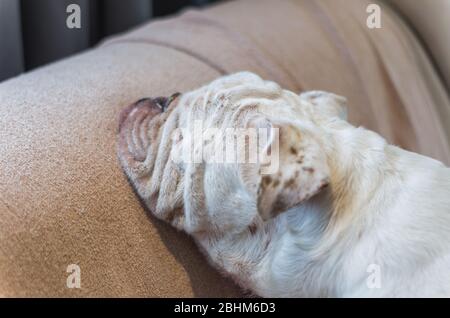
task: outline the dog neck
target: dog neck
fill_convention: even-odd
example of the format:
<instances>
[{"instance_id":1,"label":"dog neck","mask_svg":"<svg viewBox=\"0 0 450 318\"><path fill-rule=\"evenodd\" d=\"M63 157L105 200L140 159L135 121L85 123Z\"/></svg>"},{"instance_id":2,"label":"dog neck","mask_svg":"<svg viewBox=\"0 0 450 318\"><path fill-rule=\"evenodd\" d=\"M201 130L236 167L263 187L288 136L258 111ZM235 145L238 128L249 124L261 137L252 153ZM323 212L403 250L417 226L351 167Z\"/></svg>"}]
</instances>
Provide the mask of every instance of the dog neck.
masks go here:
<instances>
[{"instance_id":1,"label":"dog neck","mask_svg":"<svg viewBox=\"0 0 450 318\"><path fill-rule=\"evenodd\" d=\"M338 284L333 277L343 276L346 256L337 251L348 251L350 246L358 243L358 237L363 232L367 210L364 208L385 176L383 169L386 165L386 141L373 132L341 123L329 128L322 141L327 155L331 174L329 187L317 195L299 205L264 223L256 229L249 229L241 233L216 237L196 237L198 244L204 249L214 264L233 278L240 285L260 295L289 296L297 295L312 296L333 296L342 294L342 284ZM289 290L282 286L274 286L275 282L283 282L283 274L291 282L285 286L292 286L292 280L298 280L297 290ZM288 261L282 252L293 247L296 251ZM286 267L296 268L293 276ZM361 189L365 190L365 195L361 195ZM323 280L323 275L327 275L327 279Z\"/></svg>"}]
</instances>

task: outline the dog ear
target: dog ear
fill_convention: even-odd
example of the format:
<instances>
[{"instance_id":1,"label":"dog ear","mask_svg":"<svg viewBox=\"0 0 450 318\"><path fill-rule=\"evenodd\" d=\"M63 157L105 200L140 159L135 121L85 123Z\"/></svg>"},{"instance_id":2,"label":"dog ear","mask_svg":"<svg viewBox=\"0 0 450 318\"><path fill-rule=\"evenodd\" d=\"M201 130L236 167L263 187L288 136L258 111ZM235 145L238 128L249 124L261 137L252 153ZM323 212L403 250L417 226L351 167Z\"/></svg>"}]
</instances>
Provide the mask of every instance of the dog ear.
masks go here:
<instances>
[{"instance_id":1,"label":"dog ear","mask_svg":"<svg viewBox=\"0 0 450 318\"><path fill-rule=\"evenodd\" d=\"M271 218L303 202L319 192L329 184L329 170L326 156L318 140L314 138L310 128L304 128L285 123L273 123L265 119L250 122L251 127L270 129L269 137L265 139L260 151L258 164L252 169L247 168L243 174L243 180L254 193L257 203L259 213L264 220Z\"/></svg>"},{"instance_id":2,"label":"dog ear","mask_svg":"<svg viewBox=\"0 0 450 318\"><path fill-rule=\"evenodd\" d=\"M345 97L331 93L323 91L307 91L299 95L301 98L311 103L314 107L313 112L317 113L316 109L322 116L331 117L337 117L344 120L347 120L347 100Z\"/></svg>"}]
</instances>

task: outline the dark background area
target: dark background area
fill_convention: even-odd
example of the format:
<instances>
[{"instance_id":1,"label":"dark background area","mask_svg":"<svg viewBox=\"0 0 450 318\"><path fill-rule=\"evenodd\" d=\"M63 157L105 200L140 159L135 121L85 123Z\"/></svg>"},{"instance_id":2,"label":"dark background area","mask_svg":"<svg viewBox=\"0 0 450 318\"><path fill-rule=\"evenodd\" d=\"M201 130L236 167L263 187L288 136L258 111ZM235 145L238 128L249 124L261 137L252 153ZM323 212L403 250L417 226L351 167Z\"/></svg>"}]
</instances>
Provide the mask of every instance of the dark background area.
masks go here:
<instances>
[{"instance_id":1,"label":"dark background area","mask_svg":"<svg viewBox=\"0 0 450 318\"><path fill-rule=\"evenodd\" d=\"M84 50L95 45L106 36L122 32L152 19L176 13L187 7L199 7L219 0L78 0L0 0L0 41L2 45L0 52L0 81L10 78L24 72ZM67 17L71 14L66 12L68 4L79 4L81 11L81 29L69 29L66 25Z\"/></svg>"}]
</instances>

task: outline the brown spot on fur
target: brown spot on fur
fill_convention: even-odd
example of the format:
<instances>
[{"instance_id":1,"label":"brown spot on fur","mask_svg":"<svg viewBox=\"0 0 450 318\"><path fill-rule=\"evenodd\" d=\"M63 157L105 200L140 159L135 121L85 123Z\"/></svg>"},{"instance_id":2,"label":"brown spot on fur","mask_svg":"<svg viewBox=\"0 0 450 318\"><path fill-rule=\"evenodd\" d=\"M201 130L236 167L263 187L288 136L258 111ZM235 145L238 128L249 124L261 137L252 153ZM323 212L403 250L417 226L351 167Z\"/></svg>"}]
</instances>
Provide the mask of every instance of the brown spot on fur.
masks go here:
<instances>
[{"instance_id":1,"label":"brown spot on fur","mask_svg":"<svg viewBox=\"0 0 450 318\"><path fill-rule=\"evenodd\" d=\"M296 185L296 181L295 183L296 179L294 178L292 178L290 179L286 181L285 180L284 187L289 188L291 188L295 186Z\"/></svg>"},{"instance_id":2,"label":"brown spot on fur","mask_svg":"<svg viewBox=\"0 0 450 318\"><path fill-rule=\"evenodd\" d=\"M280 184L280 182L277 178L277 180L275 180L272 186L275 188L276 187Z\"/></svg>"},{"instance_id":3,"label":"brown spot on fur","mask_svg":"<svg viewBox=\"0 0 450 318\"><path fill-rule=\"evenodd\" d=\"M314 168L310 167L303 167L302 169L307 172L312 173L314 173Z\"/></svg>"},{"instance_id":4,"label":"brown spot on fur","mask_svg":"<svg viewBox=\"0 0 450 318\"><path fill-rule=\"evenodd\" d=\"M240 261L238 261L234 264L235 266L236 271L240 273L240 275L238 274L237 276L247 275L248 273L248 265Z\"/></svg>"},{"instance_id":5,"label":"brown spot on fur","mask_svg":"<svg viewBox=\"0 0 450 318\"><path fill-rule=\"evenodd\" d=\"M281 197L277 197L277 198L274 203L273 206L271 214L272 217L275 217L286 209L286 205L285 204L280 198Z\"/></svg>"},{"instance_id":6,"label":"brown spot on fur","mask_svg":"<svg viewBox=\"0 0 450 318\"><path fill-rule=\"evenodd\" d=\"M302 155L295 161L299 164L302 164L304 161L304 155Z\"/></svg>"},{"instance_id":7,"label":"brown spot on fur","mask_svg":"<svg viewBox=\"0 0 450 318\"><path fill-rule=\"evenodd\" d=\"M257 225L256 223L252 223L252 224L248 226L248 230L250 231L251 235L255 235L257 230Z\"/></svg>"},{"instance_id":8,"label":"brown spot on fur","mask_svg":"<svg viewBox=\"0 0 450 318\"><path fill-rule=\"evenodd\" d=\"M291 146L290 149L291 154L296 155L298 154L297 148L296 150L295 148Z\"/></svg>"},{"instance_id":9,"label":"brown spot on fur","mask_svg":"<svg viewBox=\"0 0 450 318\"><path fill-rule=\"evenodd\" d=\"M273 179L269 176L264 176L262 180L264 186L267 186L271 184L272 180Z\"/></svg>"},{"instance_id":10,"label":"brown spot on fur","mask_svg":"<svg viewBox=\"0 0 450 318\"><path fill-rule=\"evenodd\" d=\"M170 211L167 215L165 219L168 222L172 224L173 222L174 224L175 219L179 219L180 217L184 216L184 213L183 208L178 207Z\"/></svg>"}]
</instances>

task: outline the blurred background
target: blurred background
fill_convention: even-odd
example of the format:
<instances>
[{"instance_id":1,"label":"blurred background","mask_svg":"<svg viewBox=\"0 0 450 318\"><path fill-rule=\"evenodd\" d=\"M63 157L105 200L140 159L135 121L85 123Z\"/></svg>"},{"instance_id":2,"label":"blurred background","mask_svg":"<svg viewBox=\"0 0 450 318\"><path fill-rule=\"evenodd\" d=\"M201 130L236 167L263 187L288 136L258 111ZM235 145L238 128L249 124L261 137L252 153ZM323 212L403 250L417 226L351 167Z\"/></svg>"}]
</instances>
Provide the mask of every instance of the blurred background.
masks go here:
<instances>
[{"instance_id":1,"label":"blurred background","mask_svg":"<svg viewBox=\"0 0 450 318\"><path fill-rule=\"evenodd\" d=\"M154 18L167 16L181 11L189 7L201 7L225 0L0 0L0 82L35 68L84 50L95 45L105 37L125 31ZM409 25L423 45L436 67L438 74L444 80L449 90L450 80L450 35L450 0L381 0L389 5L394 7ZM68 29L65 22L70 14L65 11L69 4L76 4L80 6L82 26L80 29ZM442 37L446 37L447 41L442 41Z\"/></svg>"},{"instance_id":2,"label":"blurred background","mask_svg":"<svg viewBox=\"0 0 450 318\"><path fill-rule=\"evenodd\" d=\"M161 0L0 0L0 38L1 42L0 57L0 81L4 80L37 67L81 51L96 44L104 37L125 31L150 19L175 13L188 6L200 7L218 0L173 0L169 1ZM79 4L81 11L82 29L70 29L66 27L67 14L66 9L69 4Z\"/></svg>"}]
</instances>

